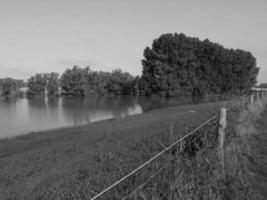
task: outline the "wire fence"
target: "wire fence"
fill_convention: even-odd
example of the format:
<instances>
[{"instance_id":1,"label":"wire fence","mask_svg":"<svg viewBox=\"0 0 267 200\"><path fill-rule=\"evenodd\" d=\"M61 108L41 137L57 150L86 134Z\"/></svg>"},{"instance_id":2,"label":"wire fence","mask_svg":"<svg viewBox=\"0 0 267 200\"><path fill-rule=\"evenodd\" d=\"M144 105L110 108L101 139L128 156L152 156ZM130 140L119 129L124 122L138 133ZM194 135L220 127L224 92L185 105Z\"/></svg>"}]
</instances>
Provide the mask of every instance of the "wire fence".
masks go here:
<instances>
[{"instance_id":1,"label":"wire fence","mask_svg":"<svg viewBox=\"0 0 267 200\"><path fill-rule=\"evenodd\" d=\"M178 156L190 155L193 157L195 157L197 153L203 149L218 148L218 159L221 163L222 173L224 173L224 152L225 132L227 120L229 120L226 113L227 109L226 108L227 101L224 106L220 111L220 116L218 112L196 128L189 132L179 139L172 143L168 146L161 145L164 149L148 160L111 185L100 192L90 199L95 200L101 197L112 189L120 184L127 179L136 174L144 168L160 157L164 154L170 153L169 158L164 164L157 164L162 165L158 169L152 170L153 172L145 178L138 184L135 184L135 187L129 190L124 194L122 198L115 198L123 200L132 199L138 199L139 196L142 199L153 199L146 197L143 190L148 184L153 185L151 184L158 185L157 180L152 183L152 180L157 178L161 174L160 178L164 177L162 172L166 169L166 172L171 169L169 167L173 161L172 159L174 147L177 147L175 154L178 154ZM250 102L247 98L239 99L245 102L241 105L245 104L249 104L253 105L254 101L253 94L250 98ZM186 190L188 190L192 186L187 187L195 181L191 181L189 176L189 179L185 178L189 183L187 183ZM231 108L233 111L234 107L233 102L231 102ZM215 123L211 126L206 126L213 121ZM205 126L205 131L201 131L199 130ZM177 165L174 167L178 168L181 166ZM175 178L179 180L179 176ZM231 111L228 115L231 116ZM191 199L192 195L188 198ZM241 103L238 101L238 105ZM174 126L173 122L171 126ZM171 133L174 130L170 130ZM203 159L207 159L205 156ZM204 174L205 177L208 174ZM177 199L176 197L171 199ZM211 127L210 129L206 127ZM210 167L214 167L215 165Z\"/></svg>"},{"instance_id":2,"label":"wire fence","mask_svg":"<svg viewBox=\"0 0 267 200\"><path fill-rule=\"evenodd\" d=\"M108 187L104 189L100 192L91 198L91 200L95 200L98 199L118 185L124 181L138 172L145 167L149 165L164 154L165 154L179 145L179 147L175 150L182 154L186 153L193 154L204 146L203 141L207 141L206 140L207 134L204 134L205 138L202 142L199 139L202 135L203 132L199 132L200 129L210 123L211 121L216 119L218 115L218 113L217 113L211 117L203 123L196 128L185 135L165 148L154 156L130 172ZM164 170L170 164L169 161L172 159L168 159L168 161L161 167L153 173L142 183L132 190L122 198L120 199L125 200L129 198L140 190L145 186L154 178ZM194 147L191 147L193 143L195 143Z\"/></svg>"}]
</instances>

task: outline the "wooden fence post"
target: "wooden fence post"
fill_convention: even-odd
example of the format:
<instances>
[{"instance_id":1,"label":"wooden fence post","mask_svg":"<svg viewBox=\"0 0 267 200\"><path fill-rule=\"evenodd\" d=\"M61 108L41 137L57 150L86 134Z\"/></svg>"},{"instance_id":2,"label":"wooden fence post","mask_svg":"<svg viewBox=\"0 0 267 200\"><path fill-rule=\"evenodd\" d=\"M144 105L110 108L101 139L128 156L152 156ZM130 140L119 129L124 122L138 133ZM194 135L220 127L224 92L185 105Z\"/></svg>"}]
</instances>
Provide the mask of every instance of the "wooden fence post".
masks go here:
<instances>
[{"instance_id":1,"label":"wooden fence post","mask_svg":"<svg viewBox=\"0 0 267 200\"><path fill-rule=\"evenodd\" d=\"M224 106L224 108L221 108L220 112L219 127L219 154L223 169L224 172L224 151L225 135L225 131L227 122L226 120L227 110Z\"/></svg>"},{"instance_id":2,"label":"wooden fence post","mask_svg":"<svg viewBox=\"0 0 267 200\"><path fill-rule=\"evenodd\" d=\"M252 106L254 103L254 95L252 93L250 96L250 102Z\"/></svg>"},{"instance_id":3,"label":"wooden fence post","mask_svg":"<svg viewBox=\"0 0 267 200\"><path fill-rule=\"evenodd\" d=\"M256 91L255 100L256 103L258 99L258 91Z\"/></svg>"}]
</instances>

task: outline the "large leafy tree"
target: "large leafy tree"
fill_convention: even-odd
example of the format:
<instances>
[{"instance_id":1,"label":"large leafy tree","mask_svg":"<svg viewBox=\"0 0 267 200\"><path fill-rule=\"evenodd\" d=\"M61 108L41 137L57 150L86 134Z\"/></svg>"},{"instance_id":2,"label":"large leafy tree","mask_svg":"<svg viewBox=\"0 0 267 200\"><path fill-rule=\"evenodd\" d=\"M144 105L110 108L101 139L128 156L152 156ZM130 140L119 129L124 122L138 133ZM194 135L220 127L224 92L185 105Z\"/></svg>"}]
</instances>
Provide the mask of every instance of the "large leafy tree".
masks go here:
<instances>
[{"instance_id":1,"label":"large leafy tree","mask_svg":"<svg viewBox=\"0 0 267 200\"><path fill-rule=\"evenodd\" d=\"M249 51L227 49L217 43L213 43L206 39L207 40L202 41L197 38L188 37L183 34L178 34L165 34L154 40L151 48L147 47L144 51L144 59L142 60L143 70L142 76L139 84L140 86L140 92L147 95L154 94L158 94L166 96L183 95L203 95L207 93L223 93L241 91L248 89L257 83L256 81L259 69L256 65L256 60Z\"/></svg>"},{"instance_id":2,"label":"large leafy tree","mask_svg":"<svg viewBox=\"0 0 267 200\"><path fill-rule=\"evenodd\" d=\"M1 90L2 88L2 96L5 97L10 97L14 95L18 87L18 86L17 82L13 79L9 78L4 78L6 79L2 79Z\"/></svg>"},{"instance_id":3,"label":"large leafy tree","mask_svg":"<svg viewBox=\"0 0 267 200\"><path fill-rule=\"evenodd\" d=\"M68 69L62 74L61 78L61 82L62 92L64 95L79 96L86 96L88 92L88 82L89 68L81 68L77 66L75 66L71 69Z\"/></svg>"},{"instance_id":4,"label":"large leafy tree","mask_svg":"<svg viewBox=\"0 0 267 200\"><path fill-rule=\"evenodd\" d=\"M4 97L13 97L19 95L19 88L20 88L26 85L25 84L23 80L21 80L10 78L3 78L5 79L0 79L0 95L2 95Z\"/></svg>"},{"instance_id":5,"label":"large leafy tree","mask_svg":"<svg viewBox=\"0 0 267 200\"><path fill-rule=\"evenodd\" d=\"M45 95L47 80L47 75L45 74L35 74L37 75L33 76L29 79L28 80L28 85L27 83L28 89L27 95L30 96L43 96Z\"/></svg>"},{"instance_id":6,"label":"large leafy tree","mask_svg":"<svg viewBox=\"0 0 267 200\"><path fill-rule=\"evenodd\" d=\"M126 87L130 85L134 80L134 78L128 73L123 73L121 69L117 69L112 71L108 80L107 86L108 92L109 93L117 95L122 94L123 92L127 93L129 91L126 91ZM131 90L130 88L127 89Z\"/></svg>"}]
</instances>

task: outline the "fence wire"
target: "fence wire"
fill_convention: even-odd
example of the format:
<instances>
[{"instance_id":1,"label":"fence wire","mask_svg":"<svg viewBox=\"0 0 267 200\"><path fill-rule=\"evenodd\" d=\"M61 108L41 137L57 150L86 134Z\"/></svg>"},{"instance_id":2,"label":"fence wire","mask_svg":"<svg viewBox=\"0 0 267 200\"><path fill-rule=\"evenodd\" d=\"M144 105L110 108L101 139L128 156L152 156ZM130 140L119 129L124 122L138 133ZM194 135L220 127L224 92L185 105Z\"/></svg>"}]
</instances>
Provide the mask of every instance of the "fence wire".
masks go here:
<instances>
[{"instance_id":1,"label":"fence wire","mask_svg":"<svg viewBox=\"0 0 267 200\"><path fill-rule=\"evenodd\" d=\"M97 199L125 180L127 179L155 160L165 153L172 149L179 144L181 144L181 142L186 141L186 142L183 147L183 151L193 143L199 138L200 138L202 134L200 134L192 139L189 138L193 136L194 136L195 133L198 133L198 130L205 126L213 120L219 115L217 113L210 118L199 126L179 139L175 142L168 146L160 152L158 153L150 159L135 169L130 172L126 175L114 183L97 194L93 197L92 196L91 200L95 200ZM139 190L141 189L168 166L169 162L165 164L148 178L148 179L133 190L129 194L122 198L124 200L128 198ZM187 141L185 140L190 139Z\"/></svg>"}]
</instances>

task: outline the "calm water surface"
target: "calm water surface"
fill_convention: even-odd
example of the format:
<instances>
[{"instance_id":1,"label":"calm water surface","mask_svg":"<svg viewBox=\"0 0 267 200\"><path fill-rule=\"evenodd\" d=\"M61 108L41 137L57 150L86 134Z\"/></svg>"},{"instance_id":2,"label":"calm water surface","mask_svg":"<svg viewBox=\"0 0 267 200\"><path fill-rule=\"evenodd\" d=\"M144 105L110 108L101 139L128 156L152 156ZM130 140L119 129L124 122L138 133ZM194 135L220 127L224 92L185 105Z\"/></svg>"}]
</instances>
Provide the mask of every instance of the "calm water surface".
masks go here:
<instances>
[{"instance_id":1,"label":"calm water surface","mask_svg":"<svg viewBox=\"0 0 267 200\"><path fill-rule=\"evenodd\" d=\"M0 100L0 138L10 137L27 133L57 128L67 126L71 126L80 125L102 120L114 118L119 118L134 114L138 114L156 108L164 107L172 105L179 105L188 103L192 100L185 99L169 98L169 99L157 97L137 97L124 96L120 97L88 99L66 98L56 98L48 99L50 98L36 99L12 99Z\"/></svg>"}]
</instances>

